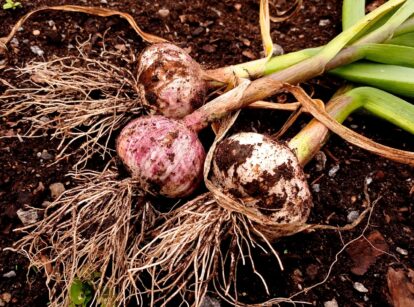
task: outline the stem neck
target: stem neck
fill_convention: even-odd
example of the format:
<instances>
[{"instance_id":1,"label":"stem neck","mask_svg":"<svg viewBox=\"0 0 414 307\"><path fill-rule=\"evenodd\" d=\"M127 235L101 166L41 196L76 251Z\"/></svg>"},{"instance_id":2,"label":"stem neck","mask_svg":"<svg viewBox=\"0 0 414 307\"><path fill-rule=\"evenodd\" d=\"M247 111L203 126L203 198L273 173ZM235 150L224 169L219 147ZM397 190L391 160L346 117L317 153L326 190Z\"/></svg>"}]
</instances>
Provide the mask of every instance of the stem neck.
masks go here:
<instances>
[{"instance_id":1,"label":"stem neck","mask_svg":"<svg viewBox=\"0 0 414 307\"><path fill-rule=\"evenodd\" d=\"M414 134L414 105L388 93L374 88L366 87L361 87L352 90L331 100L326 107L328 114L341 123L352 113L361 108L413 134ZM325 126L315 119L314 119L289 142L289 146L296 154L300 163L303 165L310 161L326 142L329 136L329 131Z\"/></svg>"},{"instance_id":2,"label":"stem neck","mask_svg":"<svg viewBox=\"0 0 414 307\"><path fill-rule=\"evenodd\" d=\"M196 131L208 125L209 122L222 118L229 113L244 107L255 101L261 100L277 93L282 89L285 82L294 85L322 74L325 70L329 70L350 63L357 60L362 56L357 46L352 46L342 49L353 37L365 29L373 20L378 18L387 12L403 4L393 16L382 26L378 30L389 32L405 21L411 14L414 10L414 0L407 0L405 4L403 0L391 0L364 17L361 21L340 34L329 43L316 55L300 62L283 70L253 81L247 88L243 90L241 99L231 99L224 101L220 97L206 104L191 114L185 117L185 122L189 124L189 127ZM390 35L379 35L375 30L362 39L364 43L379 43L386 39Z\"/></svg>"}]
</instances>

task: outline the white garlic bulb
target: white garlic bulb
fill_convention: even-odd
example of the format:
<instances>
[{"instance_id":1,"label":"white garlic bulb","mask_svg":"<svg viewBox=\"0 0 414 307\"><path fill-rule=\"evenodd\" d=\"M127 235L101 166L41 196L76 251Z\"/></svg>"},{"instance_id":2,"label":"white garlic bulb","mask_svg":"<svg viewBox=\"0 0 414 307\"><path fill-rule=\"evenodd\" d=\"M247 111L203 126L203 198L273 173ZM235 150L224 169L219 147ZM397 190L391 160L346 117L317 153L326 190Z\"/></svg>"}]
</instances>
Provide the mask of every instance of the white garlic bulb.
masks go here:
<instances>
[{"instance_id":1,"label":"white garlic bulb","mask_svg":"<svg viewBox=\"0 0 414 307\"><path fill-rule=\"evenodd\" d=\"M254 209L260 214L267 216L277 223L286 223L305 222L309 214L312 205L311 194L303 171L295 155L287 145L273 140L266 136L256 133L239 133L220 142L215 150L212 169L213 173L212 178L213 183Z\"/></svg>"}]
</instances>

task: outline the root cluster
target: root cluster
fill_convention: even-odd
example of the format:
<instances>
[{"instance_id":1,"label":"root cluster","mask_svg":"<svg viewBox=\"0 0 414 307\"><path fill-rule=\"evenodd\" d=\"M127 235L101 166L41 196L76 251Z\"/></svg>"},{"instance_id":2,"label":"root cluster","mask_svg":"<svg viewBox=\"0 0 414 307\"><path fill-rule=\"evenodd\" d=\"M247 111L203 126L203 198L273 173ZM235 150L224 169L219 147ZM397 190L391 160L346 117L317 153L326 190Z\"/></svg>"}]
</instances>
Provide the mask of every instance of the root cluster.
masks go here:
<instances>
[{"instance_id":1,"label":"root cluster","mask_svg":"<svg viewBox=\"0 0 414 307\"><path fill-rule=\"evenodd\" d=\"M33 62L22 68L12 69L19 79L23 80L19 85L6 84L8 88L0 97L3 103L1 115L26 114L21 120L30 124L25 136L43 135L47 130L53 138L61 139L59 147L59 157L63 158L74 153L72 143L76 144L81 156L74 167L83 167L95 153L104 157L114 151L108 146L114 131L122 127L132 118L142 113L141 98L140 91L134 76L128 69L113 65L107 61L89 58L80 51L80 55L59 58L45 62Z\"/></svg>"},{"instance_id":2,"label":"root cluster","mask_svg":"<svg viewBox=\"0 0 414 307\"><path fill-rule=\"evenodd\" d=\"M118 283L127 272L127 252L134 249L133 243L137 242L131 238L139 237L146 229L140 229L142 225L151 224L152 212L134 188L135 183L130 179L118 180L116 171L107 170L102 173L83 171L75 176L79 180L76 187L66 191L43 212L43 219L35 224L17 230L26 232L25 236L15 244L15 249L29 258L32 266L45 269L51 302L51 306L58 306L67 305L70 300L69 290L75 280L91 283L94 289L93 299L95 303L104 303L108 306L123 303L128 284Z\"/></svg>"}]
</instances>

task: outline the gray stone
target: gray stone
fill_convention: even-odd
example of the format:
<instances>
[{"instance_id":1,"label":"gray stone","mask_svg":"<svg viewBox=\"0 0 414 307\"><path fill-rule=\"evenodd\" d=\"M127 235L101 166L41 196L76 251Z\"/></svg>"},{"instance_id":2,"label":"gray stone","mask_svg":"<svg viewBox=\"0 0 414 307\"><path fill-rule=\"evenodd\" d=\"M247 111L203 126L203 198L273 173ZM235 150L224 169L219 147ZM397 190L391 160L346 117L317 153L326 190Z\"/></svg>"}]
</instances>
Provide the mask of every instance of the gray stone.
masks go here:
<instances>
[{"instance_id":1,"label":"gray stone","mask_svg":"<svg viewBox=\"0 0 414 307\"><path fill-rule=\"evenodd\" d=\"M39 47L35 45L36 46L31 46L30 48L32 52L38 56L42 56L44 55L44 51Z\"/></svg>"},{"instance_id":2,"label":"gray stone","mask_svg":"<svg viewBox=\"0 0 414 307\"><path fill-rule=\"evenodd\" d=\"M16 276L16 272L13 270L8 272L4 274L3 273L3 277L8 278L12 278Z\"/></svg>"},{"instance_id":3,"label":"gray stone","mask_svg":"<svg viewBox=\"0 0 414 307\"><path fill-rule=\"evenodd\" d=\"M37 211L33 209L26 210L20 209L16 212L19 218L24 225L29 225L34 223L38 221L39 217Z\"/></svg>"},{"instance_id":4,"label":"gray stone","mask_svg":"<svg viewBox=\"0 0 414 307\"><path fill-rule=\"evenodd\" d=\"M203 300L201 304L201 307L221 307L221 305L219 301L215 298L208 295L206 295Z\"/></svg>"},{"instance_id":5,"label":"gray stone","mask_svg":"<svg viewBox=\"0 0 414 307\"><path fill-rule=\"evenodd\" d=\"M356 290L361 293L367 293L369 290L362 284L358 282L355 282L353 286L355 290Z\"/></svg>"},{"instance_id":6,"label":"gray stone","mask_svg":"<svg viewBox=\"0 0 414 307\"><path fill-rule=\"evenodd\" d=\"M398 247L397 246L396 251L400 254L406 256L408 255L408 251L402 248Z\"/></svg>"},{"instance_id":7,"label":"gray stone","mask_svg":"<svg viewBox=\"0 0 414 307\"><path fill-rule=\"evenodd\" d=\"M352 223L357 220L359 216L360 216L359 211L354 210L354 211L349 212L347 216L347 219L348 223Z\"/></svg>"}]
</instances>

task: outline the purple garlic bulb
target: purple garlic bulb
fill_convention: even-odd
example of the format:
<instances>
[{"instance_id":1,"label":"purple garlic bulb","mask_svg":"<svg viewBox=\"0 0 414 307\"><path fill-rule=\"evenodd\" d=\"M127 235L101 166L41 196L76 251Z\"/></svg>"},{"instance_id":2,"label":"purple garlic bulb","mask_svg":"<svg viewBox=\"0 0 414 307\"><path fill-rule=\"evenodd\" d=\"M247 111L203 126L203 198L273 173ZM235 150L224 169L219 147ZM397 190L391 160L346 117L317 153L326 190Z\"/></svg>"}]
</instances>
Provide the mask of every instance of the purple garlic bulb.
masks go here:
<instances>
[{"instance_id":1,"label":"purple garlic bulb","mask_svg":"<svg viewBox=\"0 0 414 307\"><path fill-rule=\"evenodd\" d=\"M259 214L267 216L277 223L286 223L305 222L309 214L312 205L311 194L302 169L295 155L288 146L258 133L239 133L220 142L215 149L212 171L212 181L235 198L242 199L244 204L255 209Z\"/></svg>"},{"instance_id":2,"label":"purple garlic bulb","mask_svg":"<svg viewBox=\"0 0 414 307\"><path fill-rule=\"evenodd\" d=\"M205 151L196 134L179 121L160 116L145 116L131 121L121 132L117 140L117 153L133 178L139 181L141 188L154 195L161 195L170 198L177 198L187 196L193 192L198 186L202 178L203 166L205 158Z\"/></svg>"},{"instance_id":3,"label":"purple garlic bulb","mask_svg":"<svg viewBox=\"0 0 414 307\"><path fill-rule=\"evenodd\" d=\"M138 69L138 76L139 82L143 85L147 107L155 113L163 115L170 118L181 118L190 113L201 106L204 102L207 90L207 83L203 78L203 71L200 65L195 61L182 49L170 43L158 43L150 46L143 51L140 57Z\"/></svg>"}]
</instances>

